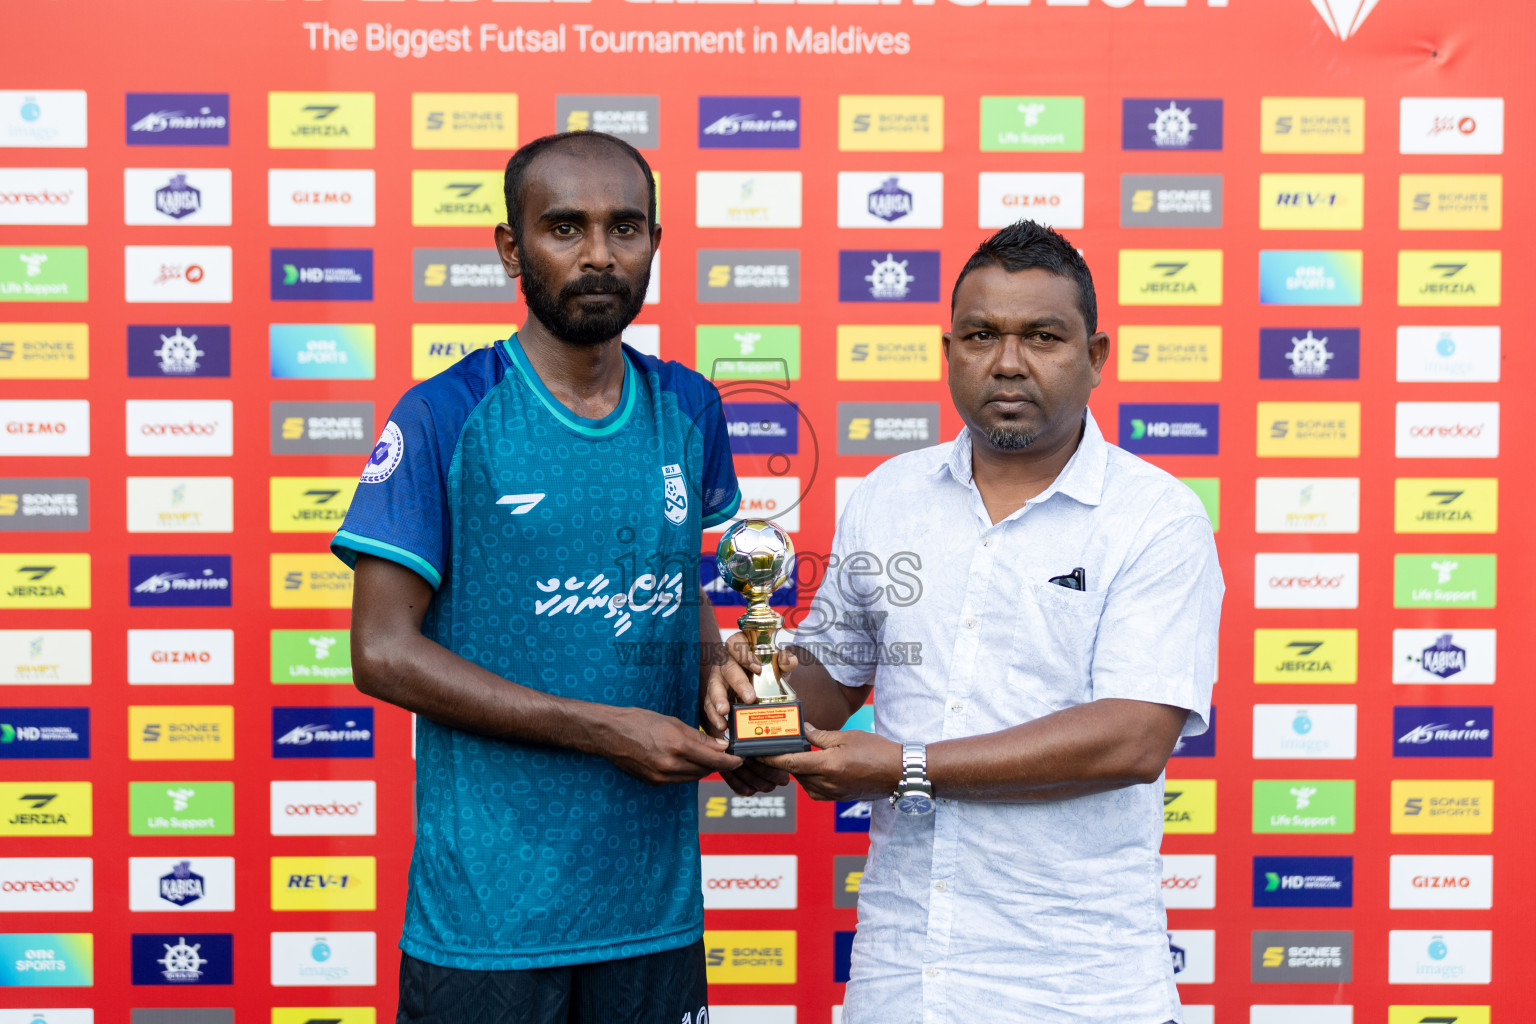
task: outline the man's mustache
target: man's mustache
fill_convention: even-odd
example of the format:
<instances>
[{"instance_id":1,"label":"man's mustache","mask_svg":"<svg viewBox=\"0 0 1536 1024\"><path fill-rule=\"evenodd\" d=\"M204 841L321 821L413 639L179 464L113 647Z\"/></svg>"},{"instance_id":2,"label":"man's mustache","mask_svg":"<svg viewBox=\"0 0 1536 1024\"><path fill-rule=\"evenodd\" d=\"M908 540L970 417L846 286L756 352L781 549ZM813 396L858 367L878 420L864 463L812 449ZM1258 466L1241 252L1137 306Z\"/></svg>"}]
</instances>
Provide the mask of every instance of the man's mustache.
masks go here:
<instances>
[{"instance_id":1,"label":"man's mustache","mask_svg":"<svg viewBox=\"0 0 1536 1024\"><path fill-rule=\"evenodd\" d=\"M584 276L563 286L558 295L562 301L579 295L598 294L612 294L621 298L627 298L631 291L617 276L609 273Z\"/></svg>"}]
</instances>

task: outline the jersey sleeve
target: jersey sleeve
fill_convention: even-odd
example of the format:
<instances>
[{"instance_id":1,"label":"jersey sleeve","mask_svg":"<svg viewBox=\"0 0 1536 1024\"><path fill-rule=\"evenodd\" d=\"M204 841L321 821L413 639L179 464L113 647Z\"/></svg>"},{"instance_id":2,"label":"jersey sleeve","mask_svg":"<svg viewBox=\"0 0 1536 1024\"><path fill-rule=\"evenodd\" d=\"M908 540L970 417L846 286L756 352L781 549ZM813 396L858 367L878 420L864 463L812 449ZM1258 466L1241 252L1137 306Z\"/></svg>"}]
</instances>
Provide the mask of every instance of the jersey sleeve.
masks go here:
<instances>
[{"instance_id":1,"label":"jersey sleeve","mask_svg":"<svg viewBox=\"0 0 1536 1024\"><path fill-rule=\"evenodd\" d=\"M699 416L703 447L703 463L701 468L702 526L707 529L732 519L740 508L741 494L733 463L726 418L721 398L715 385L700 377L699 384L702 394L702 411Z\"/></svg>"}]
</instances>

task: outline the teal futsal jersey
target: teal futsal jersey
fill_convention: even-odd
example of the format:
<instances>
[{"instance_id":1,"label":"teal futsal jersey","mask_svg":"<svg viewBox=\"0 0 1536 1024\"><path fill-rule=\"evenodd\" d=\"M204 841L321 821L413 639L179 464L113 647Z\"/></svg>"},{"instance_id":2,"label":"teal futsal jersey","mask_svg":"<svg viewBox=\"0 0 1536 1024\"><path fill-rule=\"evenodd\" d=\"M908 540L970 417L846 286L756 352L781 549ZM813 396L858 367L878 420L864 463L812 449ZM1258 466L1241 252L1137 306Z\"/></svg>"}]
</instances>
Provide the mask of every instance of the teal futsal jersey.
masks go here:
<instances>
[{"instance_id":1,"label":"teal futsal jersey","mask_svg":"<svg viewBox=\"0 0 1536 1024\"><path fill-rule=\"evenodd\" d=\"M700 530L733 517L740 500L720 398L712 384L694 371L625 349L625 376L619 405L602 420L577 417L544 387L514 335L412 388L397 405L372 452L332 551L351 566L362 553L398 562L430 581L436 592L421 627L426 636L475 664L516 683L562 697L651 710L697 726ZM703 921L695 785L645 785L602 758L551 747L479 736L419 718L416 737L417 832L401 947L408 955L443 966L479 970L526 969L627 958L683 947L700 939Z\"/></svg>"}]
</instances>

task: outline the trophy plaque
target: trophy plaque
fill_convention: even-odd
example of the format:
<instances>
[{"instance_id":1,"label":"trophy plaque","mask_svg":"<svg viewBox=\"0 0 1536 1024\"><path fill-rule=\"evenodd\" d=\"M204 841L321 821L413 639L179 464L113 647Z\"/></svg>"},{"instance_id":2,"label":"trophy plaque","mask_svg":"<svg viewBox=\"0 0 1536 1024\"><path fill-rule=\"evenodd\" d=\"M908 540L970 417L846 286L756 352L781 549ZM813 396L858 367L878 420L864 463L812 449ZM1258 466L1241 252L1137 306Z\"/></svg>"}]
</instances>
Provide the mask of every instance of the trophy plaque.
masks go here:
<instances>
[{"instance_id":1,"label":"trophy plaque","mask_svg":"<svg viewBox=\"0 0 1536 1024\"><path fill-rule=\"evenodd\" d=\"M747 519L728 528L717 547L717 566L724 582L746 598L748 609L737 621L762 669L754 678L757 703L731 705L728 720L728 752L743 758L808 751L813 747L803 736L801 702L785 677L781 676L775 659L777 633L784 620L768 606L772 593L789 579L794 547L786 534L771 522Z\"/></svg>"}]
</instances>

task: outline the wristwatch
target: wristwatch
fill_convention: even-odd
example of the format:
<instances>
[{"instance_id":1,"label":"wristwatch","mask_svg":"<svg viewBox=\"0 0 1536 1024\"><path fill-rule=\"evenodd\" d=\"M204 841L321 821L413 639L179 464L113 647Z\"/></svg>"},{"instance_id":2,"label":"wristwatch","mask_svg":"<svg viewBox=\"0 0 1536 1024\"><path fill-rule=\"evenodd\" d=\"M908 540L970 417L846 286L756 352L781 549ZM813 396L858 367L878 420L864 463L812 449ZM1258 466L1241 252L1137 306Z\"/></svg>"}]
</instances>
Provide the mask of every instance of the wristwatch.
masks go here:
<instances>
[{"instance_id":1,"label":"wristwatch","mask_svg":"<svg viewBox=\"0 0 1536 1024\"><path fill-rule=\"evenodd\" d=\"M902 748L902 779L889 799L893 808L903 814L916 816L929 814L934 811L933 787L926 774L926 747L922 744L904 744Z\"/></svg>"}]
</instances>

